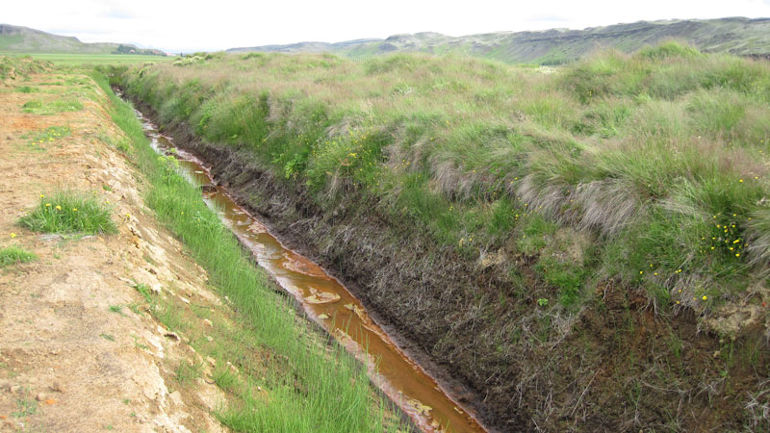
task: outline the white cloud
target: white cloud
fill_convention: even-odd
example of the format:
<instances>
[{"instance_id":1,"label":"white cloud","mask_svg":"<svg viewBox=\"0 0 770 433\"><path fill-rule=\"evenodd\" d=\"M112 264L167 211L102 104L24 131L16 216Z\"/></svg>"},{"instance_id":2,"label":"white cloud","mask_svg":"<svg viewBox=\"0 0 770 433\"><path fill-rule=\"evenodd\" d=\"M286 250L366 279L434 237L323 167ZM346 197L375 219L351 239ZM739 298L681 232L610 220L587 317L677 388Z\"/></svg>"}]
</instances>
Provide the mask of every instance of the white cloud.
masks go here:
<instances>
[{"instance_id":1,"label":"white cloud","mask_svg":"<svg viewBox=\"0 0 770 433\"><path fill-rule=\"evenodd\" d=\"M713 18L729 16L770 17L770 0L685 0L681 1L663 0L630 1L586 0L581 1L543 0L522 2L482 0L461 3L446 1L390 0L386 2L368 2L348 0L306 1L294 0L249 3L231 0L198 3L187 1L112 0L108 1L90 0L28 1L7 1L1 18L5 22L78 37L87 42L104 41L127 42L174 51L226 49L232 47L313 40L330 42L367 37L385 37L392 34L435 31L455 36L496 31L540 30L555 27L581 28L642 20L681 18Z\"/></svg>"}]
</instances>

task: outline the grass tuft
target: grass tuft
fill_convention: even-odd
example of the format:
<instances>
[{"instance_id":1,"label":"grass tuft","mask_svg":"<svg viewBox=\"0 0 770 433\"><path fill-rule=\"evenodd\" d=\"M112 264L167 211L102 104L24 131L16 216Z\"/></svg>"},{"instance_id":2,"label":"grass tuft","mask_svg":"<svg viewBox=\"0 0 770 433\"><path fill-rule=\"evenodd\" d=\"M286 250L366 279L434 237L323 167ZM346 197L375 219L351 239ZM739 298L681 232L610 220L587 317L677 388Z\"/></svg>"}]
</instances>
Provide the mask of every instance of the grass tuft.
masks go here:
<instances>
[{"instance_id":1,"label":"grass tuft","mask_svg":"<svg viewBox=\"0 0 770 433\"><path fill-rule=\"evenodd\" d=\"M31 252L29 252L18 246L8 246L0 249L0 268L16 264L26 263L34 261L38 259L37 255Z\"/></svg>"},{"instance_id":2,"label":"grass tuft","mask_svg":"<svg viewBox=\"0 0 770 433\"><path fill-rule=\"evenodd\" d=\"M19 224L33 231L47 233L113 234L117 232L117 228L110 216L110 211L105 205L101 204L94 199L74 192L59 192L49 197L41 197L39 205L31 212L19 220Z\"/></svg>"}]
</instances>

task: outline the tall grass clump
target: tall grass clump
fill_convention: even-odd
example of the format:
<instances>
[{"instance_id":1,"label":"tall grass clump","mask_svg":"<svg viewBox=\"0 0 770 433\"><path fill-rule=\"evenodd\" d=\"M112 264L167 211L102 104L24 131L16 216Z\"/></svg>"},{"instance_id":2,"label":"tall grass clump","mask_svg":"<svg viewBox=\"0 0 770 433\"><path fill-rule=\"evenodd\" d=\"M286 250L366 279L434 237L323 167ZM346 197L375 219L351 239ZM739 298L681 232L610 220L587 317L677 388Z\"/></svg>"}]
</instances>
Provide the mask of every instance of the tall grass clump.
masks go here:
<instances>
[{"instance_id":1,"label":"tall grass clump","mask_svg":"<svg viewBox=\"0 0 770 433\"><path fill-rule=\"evenodd\" d=\"M218 416L224 424L236 431L315 432L381 432L397 428L385 421L383 402L375 398L364 369L339 346L329 352L321 349L295 320L287 301L272 290L271 284L249 256L242 249L232 234L220 221L217 215L200 200L200 190L179 175L174 157L159 157L151 148L131 107L113 95L106 77L94 73L94 78L109 96L109 105L112 118L132 142L137 156L137 163L152 185L145 199L161 221L181 239L197 261L209 272L211 284L229 298L238 311L238 316L253 329L261 347L274 353L275 364L267 365L276 372L268 385L269 399L247 393L241 394L239 402L221 411ZM168 109L179 110L181 106L175 103ZM203 128L208 122L199 120L197 124ZM188 94L188 100L197 100Z\"/></svg>"},{"instance_id":2,"label":"tall grass clump","mask_svg":"<svg viewBox=\"0 0 770 433\"><path fill-rule=\"evenodd\" d=\"M48 233L111 234L117 232L117 227L111 218L109 208L92 197L69 191L55 193L49 197L41 195L40 201L37 207L19 220L19 224L33 231Z\"/></svg>"}]
</instances>

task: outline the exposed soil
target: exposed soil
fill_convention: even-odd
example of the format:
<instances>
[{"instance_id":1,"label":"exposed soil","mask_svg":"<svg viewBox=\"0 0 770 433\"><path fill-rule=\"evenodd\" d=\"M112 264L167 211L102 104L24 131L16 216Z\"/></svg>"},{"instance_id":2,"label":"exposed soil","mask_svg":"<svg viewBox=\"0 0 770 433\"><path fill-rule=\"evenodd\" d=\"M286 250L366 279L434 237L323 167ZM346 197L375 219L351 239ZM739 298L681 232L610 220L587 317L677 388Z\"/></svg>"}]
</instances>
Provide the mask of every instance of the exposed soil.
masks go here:
<instances>
[{"instance_id":1,"label":"exposed soil","mask_svg":"<svg viewBox=\"0 0 770 433\"><path fill-rule=\"evenodd\" d=\"M502 261L469 260L436 245L414 228L394 220L350 189L333 212L323 212L301 186L282 180L244 151L198 141L184 125L165 125L177 144L197 154L212 167L212 172L250 212L261 215L286 244L322 264L355 293L402 347L478 412L487 425L498 431L695 431L760 430L768 425L770 402L766 379L770 373L766 340L758 331L733 340L701 332L698 317L687 309L669 318L655 314L646 297L607 281L597 288L595 300L580 312L540 310L537 298L557 298L556 290L538 281L531 268L532 258L517 253ZM525 284L516 284L509 274L515 268Z\"/></svg>"},{"instance_id":2,"label":"exposed soil","mask_svg":"<svg viewBox=\"0 0 770 433\"><path fill-rule=\"evenodd\" d=\"M33 263L12 265L0 270L0 431L86 432L112 430L122 432L220 432L225 430L210 412L225 400L220 390L200 377L193 386L181 387L174 381L174 369L181 363L202 363L201 357L178 335L170 332L139 307L143 298L132 286L133 282L143 283L170 299L179 299L206 308L220 308L219 299L206 287L207 274L183 253L182 245L157 224L142 202L143 181L123 154L106 142L117 142L120 134L100 105L79 94L84 110L44 116L23 113L21 107L29 99L56 99L57 93L72 88L45 84L55 79L49 74L34 75L23 85L40 86L46 93L13 93L13 86L0 86L0 246L17 245L40 256ZM15 222L38 203L41 195L64 189L94 193L99 201L108 202L120 234L88 237L45 235L29 232ZM69 126L71 135L41 144L31 144L31 136L51 126Z\"/></svg>"}]
</instances>

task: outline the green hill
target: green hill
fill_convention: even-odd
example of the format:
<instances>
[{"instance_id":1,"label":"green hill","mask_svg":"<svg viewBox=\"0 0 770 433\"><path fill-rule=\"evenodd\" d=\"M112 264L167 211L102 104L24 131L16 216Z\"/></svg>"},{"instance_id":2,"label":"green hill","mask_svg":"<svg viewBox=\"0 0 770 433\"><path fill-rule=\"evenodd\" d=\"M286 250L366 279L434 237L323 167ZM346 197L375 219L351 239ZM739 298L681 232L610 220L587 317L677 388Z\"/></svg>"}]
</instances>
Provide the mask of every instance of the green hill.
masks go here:
<instances>
[{"instance_id":1,"label":"green hill","mask_svg":"<svg viewBox=\"0 0 770 433\"><path fill-rule=\"evenodd\" d=\"M56 35L25 27L4 24L0 24L0 52L49 53L109 54L131 54L154 55L166 55L163 51L152 49L141 49L129 44L109 43L84 43L74 37Z\"/></svg>"},{"instance_id":2,"label":"green hill","mask_svg":"<svg viewBox=\"0 0 770 433\"><path fill-rule=\"evenodd\" d=\"M704 52L715 53L729 53L743 56L770 57L770 19L725 18L709 20L673 20L648 22L644 21L578 30L554 29L543 31L513 32L502 32L453 37L435 33L422 33L391 36L383 40L371 39L358 40L336 43L306 42L288 45L274 45L229 49L233 52L255 51L270 52L331 52L355 58L366 57L397 52L423 52L435 54L471 55L511 63L559 64L577 59L600 48L613 48L626 52L634 52L644 47L672 39L684 41Z\"/></svg>"}]
</instances>

